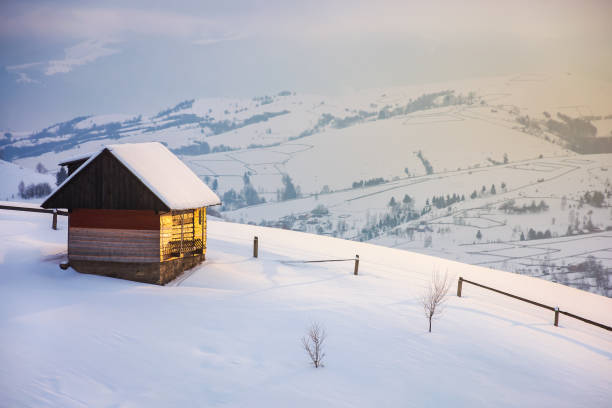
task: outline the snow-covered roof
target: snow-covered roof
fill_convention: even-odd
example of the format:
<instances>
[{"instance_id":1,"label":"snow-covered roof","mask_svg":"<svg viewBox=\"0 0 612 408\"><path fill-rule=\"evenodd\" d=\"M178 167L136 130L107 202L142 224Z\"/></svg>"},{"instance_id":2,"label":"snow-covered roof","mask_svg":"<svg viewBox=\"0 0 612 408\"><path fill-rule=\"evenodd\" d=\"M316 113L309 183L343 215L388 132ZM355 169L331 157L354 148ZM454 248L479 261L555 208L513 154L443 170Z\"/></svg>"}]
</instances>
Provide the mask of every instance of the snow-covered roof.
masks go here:
<instances>
[{"instance_id":1,"label":"snow-covered roof","mask_svg":"<svg viewBox=\"0 0 612 408\"><path fill-rule=\"evenodd\" d=\"M66 159L59 163L59 165L66 165L66 164L89 159L92 155L92 153L84 153L86 154L81 154L69 157L70 158Z\"/></svg>"},{"instance_id":2,"label":"snow-covered roof","mask_svg":"<svg viewBox=\"0 0 612 408\"><path fill-rule=\"evenodd\" d=\"M196 208L221 204L219 197L185 164L162 144L157 142L137 143L108 145L93 155L59 186L52 195L59 190L100 155L106 149L124 165L164 203L168 208L176 210Z\"/></svg>"}]
</instances>

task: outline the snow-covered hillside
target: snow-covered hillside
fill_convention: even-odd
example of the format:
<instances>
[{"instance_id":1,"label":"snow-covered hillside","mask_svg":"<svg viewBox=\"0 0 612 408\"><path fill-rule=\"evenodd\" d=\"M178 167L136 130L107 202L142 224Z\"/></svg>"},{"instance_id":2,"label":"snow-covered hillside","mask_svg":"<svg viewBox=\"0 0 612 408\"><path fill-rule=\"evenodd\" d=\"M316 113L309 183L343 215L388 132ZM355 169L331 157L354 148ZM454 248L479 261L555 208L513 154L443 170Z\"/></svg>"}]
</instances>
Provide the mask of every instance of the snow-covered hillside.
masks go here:
<instances>
[{"instance_id":1,"label":"snow-covered hillside","mask_svg":"<svg viewBox=\"0 0 612 408\"><path fill-rule=\"evenodd\" d=\"M375 243L536 276L612 296L612 264L608 253L612 248L608 230L612 229L612 188L609 173L612 163L612 153L583 155L577 152L601 153L594 140L603 140L612 149L612 83L587 79L565 73L561 75L526 74L350 92L346 95L326 96L283 91L252 98L191 98L150 116L127 114L78 117L30 134L7 134L0 136L0 156L30 169L40 162L54 171L58 163L71 157L98 151L103 144L160 141L169 147L223 199L222 216L228 220L279 227Z\"/></svg>"},{"instance_id":2,"label":"snow-covered hillside","mask_svg":"<svg viewBox=\"0 0 612 408\"><path fill-rule=\"evenodd\" d=\"M0 200L20 200L19 193L18 195L20 182L23 182L25 186L32 184L47 183L53 187L56 180L54 176L50 174L42 174L33 170L34 169L0 160Z\"/></svg>"},{"instance_id":3,"label":"snow-covered hillside","mask_svg":"<svg viewBox=\"0 0 612 408\"><path fill-rule=\"evenodd\" d=\"M454 284L442 318L436 321L429 335L419 300L434 270L447 271L455 283L459 275L611 325L611 299L537 279L373 245L289 231L229 223L210 221L207 261L173 286L161 287L60 270L57 265L66 256L66 219L61 219L59 231L49 229L49 215L1 211L0 229L5 237L0 252L0 405L13 407L182 406L264 407L277 406L308 407L437 406L606 407L612 397L612 338L607 331L561 316L560 327L552 326L552 312L464 284L462 299L454 296ZM325 326L328 336L324 369L311 367L299 341L313 320ZM311 259L352 258L357 253L361 258L359 277L352 275L353 263L293 264L286 261ZM259 235L260 259L251 258L252 236Z\"/></svg>"},{"instance_id":4,"label":"snow-covered hillside","mask_svg":"<svg viewBox=\"0 0 612 408\"><path fill-rule=\"evenodd\" d=\"M612 209L610 199L612 188L607 166L612 162L612 154L540 159L476 169L438 173L428 176L404 177L367 187L360 187L284 201L268 203L225 212L223 216L232 221L268 225L375 243L379 245L412 250L432 255L540 277L609 296L612 295L612 262L608 254L612 246ZM602 193L602 203L584 201L595 191ZM444 196L443 203L433 203L435 197ZM490 192L495 185L496 193Z\"/></svg>"}]
</instances>

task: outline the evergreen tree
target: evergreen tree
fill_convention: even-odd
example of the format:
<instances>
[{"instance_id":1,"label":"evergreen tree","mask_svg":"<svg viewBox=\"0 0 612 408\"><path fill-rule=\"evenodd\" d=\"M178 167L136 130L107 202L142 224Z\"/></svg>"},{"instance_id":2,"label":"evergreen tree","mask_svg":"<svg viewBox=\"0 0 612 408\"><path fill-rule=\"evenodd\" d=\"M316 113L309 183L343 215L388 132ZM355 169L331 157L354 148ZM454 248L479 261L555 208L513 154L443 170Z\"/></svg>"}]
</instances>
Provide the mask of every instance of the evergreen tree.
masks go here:
<instances>
[{"instance_id":1,"label":"evergreen tree","mask_svg":"<svg viewBox=\"0 0 612 408\"><path fill-rule=\"evenodd\" d=\"M62 166L59 172L56 173L56 185L58 186L63 183L63 182L68 176L68 174L65 168L65 167Z\"/></svg>"},{"instance_id":2,"label":"evergreen tree","mask_svg":"<svg viewBox=\"0 0 612 408\"><path fill-rule=\"evenodd\" d=\"M528 231L527 239L528 238L530 240L537 239L537 235L536 231L532 228L531 227Z\"/></svg>"},{"instance_id":3,"label":"evergreen tree","mask_svg":"<svg viewBox=\"0 0 612 408\"><path fill-rule=\"evenodd\" d=\"M494 184L492 184L490 192L492 195L496 194L496 189Z\"/></svg>"},{"instance_id":4,"label":"evergreen tree","mask_svg":"<svg viewBox=\"0 0 612 408\"><path fill-rule=\"evenodd\" d=\"M281 193L281 200L283 201L297 198L297 192L295 187L289 175L285 174L282 178L282 181L285 187L283 191Z\"/></svg>"},{"instance_id":5,"label":"evergreen tree","mask_svg":"<svg viewBox=\"0 0 612 408\"><path fill-rule=\"evenodd\" d=\"M249 184L244 187L243 194L245 198L246 204L247 205L255 205L260 203L265 202L265 200L260 198L257 192L253 187L253 186Z\"/></svg>"},{"instance_id":6,"label":"evergreen tree","mask_svg":"<svg viewBox=\"0 0 612 408\"><path fill-rule=\"evenodd\" d=\"M480 230L478 230L476 236L477 239L480 240L482 239L482 234Z\"/></svg>"}]
</instances>

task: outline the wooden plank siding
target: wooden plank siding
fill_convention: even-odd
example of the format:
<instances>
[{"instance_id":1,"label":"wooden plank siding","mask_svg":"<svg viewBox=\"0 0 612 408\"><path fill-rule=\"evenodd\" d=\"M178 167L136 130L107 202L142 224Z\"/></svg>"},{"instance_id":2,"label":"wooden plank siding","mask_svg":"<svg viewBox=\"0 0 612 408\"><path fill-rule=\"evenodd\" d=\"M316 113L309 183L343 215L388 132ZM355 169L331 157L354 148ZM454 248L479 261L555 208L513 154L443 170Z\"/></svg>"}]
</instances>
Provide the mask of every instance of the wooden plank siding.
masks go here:
<instances>
[{"instance_id":1,"label":"wooden plank siding","mask_svg":"<svg viewBox=\"0 0 612 408\"><path fill-rule=\"evenodd\" d=\"M94 209L141 210L166 211L170 210L147 186L107 150L105 150L78 173L74 175L74 178L65 184L42 204L42 208L64 208L73 209L77 208Z\"/></svg>"},{"instance_id":2,"label":"wooden plank siding","mask_svg":"<svg viewBox=\"0 0 612 408\"><path fill-rule=\"evenodd\" d=\"M159 214L149 210L112 210L74 209L69 214L68 243L68 255L70 260L81 261L134 262L163 262L190 256L204 255L206 250L206 207L192 210L173 211Z\"/></svg>"},{"instance_id":3,"label":"wooden plank siding","mask_svg":"<svg viewBox=\"0 0 612 408\"><path fill-rule=\"evenodd\" d=\"M74 227L102 228L115 229L155 230L160 230L160 217L155 211L149 210L116 210L94 209L74 209L70 212L69 221L69 226Z\"/></svg>"},{"instance_id":4,"label":"wooden plank siding","mask_svg":"<svg viewBox=\"0 0 612 408\"><path fill-rule=\"evenodd\" d=\"M69 227L68 252L69 260L86 261L131 262L149 262L160 263L159 231L154 230L117 229Z\"/></svg>"},{"instance_id":5,"label":"wooden plank siding","mask_svg":"<svg viewBox=\"0 0 612 408\"><path fill-rule=\"evenodd\" d=\"M193 255L205 254L206 248L206 209L204 207L193 210L185 210L168 212L160 215L160 261L165 261L181 257Z\"/></svg>"}]
</instances>

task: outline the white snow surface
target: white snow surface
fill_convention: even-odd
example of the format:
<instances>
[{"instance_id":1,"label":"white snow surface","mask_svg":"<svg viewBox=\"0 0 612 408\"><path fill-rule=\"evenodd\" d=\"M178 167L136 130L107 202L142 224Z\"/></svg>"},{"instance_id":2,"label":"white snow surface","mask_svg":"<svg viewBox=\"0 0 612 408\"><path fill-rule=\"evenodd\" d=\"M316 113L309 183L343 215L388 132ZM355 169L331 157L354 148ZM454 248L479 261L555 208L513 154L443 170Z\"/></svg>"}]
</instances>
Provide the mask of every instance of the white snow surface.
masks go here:
<instances>
[{"instance_id":1,"label":"white snow surface","mask_svg":"<svg viewBox=\"0 0 612 408\"><path fill-rule=\"evenodd\" d=\"M66 218L61 217L58 231L50 229L50 215L1 211L0 226L3 237L0 258L0 406L15 407L314 407L438 407L445 406L468 407L606 407L612 397L612 337L609 332L561 315L560 328L552 325L553 313L464 283L462 298L456 297L454 283L444 311L429 334L419 299L434 270L447 271L454 281L460 276L612 325L612 299L537 279L379 246L301 233L209 220L207 261L175 281L178 286L161 287L61 270L57 265L66 255ZM324 368L311 367L299 341L312 321L321 323L328 333ZM353 262L292 264L285 261L312 259L350 258L360 254L359 276L353 276ZM259 236L260 258L251 257L253 235Z\"/></svg>"},{"instance_id":2,"label":"white snow surface","mask_svg":"<svg viewBox=\"0 0 612 408\"><path fill-rule=\"evenodd\" d=\"M219 197L178 158L163 145L157 142L137 143L109 145L94 154L74 173L60 185L56 191L60 189L100 154L107 149L138 178L163 202L171 209L180 210L221 204Z\"/></svg>"},{"instance_id":3,"label":"white snow surface","mask_svg":"<svg viewBox=\"0 0 612 408\"><path fill-rule=\"evenodd\" d=\"M27 187L30 184L47 183L51 186L55 186L55 178L53 174L42 174L35 171L34 169L0 160L0 200L21 200L18 196L18 185L22 180Z\"/></svg>"}]
</instances>

